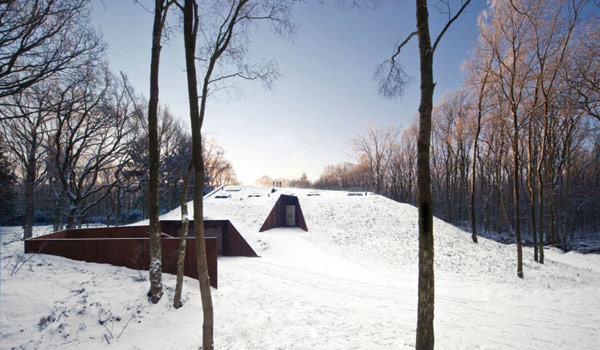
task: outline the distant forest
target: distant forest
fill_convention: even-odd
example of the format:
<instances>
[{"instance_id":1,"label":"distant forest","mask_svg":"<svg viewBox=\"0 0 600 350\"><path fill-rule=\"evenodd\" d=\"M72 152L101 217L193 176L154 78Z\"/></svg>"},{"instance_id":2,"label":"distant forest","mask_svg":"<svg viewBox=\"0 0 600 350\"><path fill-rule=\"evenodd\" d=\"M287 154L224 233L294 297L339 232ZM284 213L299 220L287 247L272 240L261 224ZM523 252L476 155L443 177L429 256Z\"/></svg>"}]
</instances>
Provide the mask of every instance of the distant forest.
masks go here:
<instances>
[{"instance_id":1,"label":"distant forest","mask_svg":"<svg viewBox=\"0 0 600 350\"><path fill-rule=\"evenodd\" d=\"M53 224L55 229L66 227L78 227L86 223L97 223L115 225L133 222L147 218L148 147L147 136L147 105L144 97L136 95L124 76L117 76L100 66L86 70L84 76L66 75L65 81L57 79L51 84L43 85L25 94L13 96L3 101L11 106L2 110L3 119L0 131L0 171L1 183L0 222L5 225L20 225L28 215L36 224ZM191 158L191 134L165 107L159 110L160 178L159 184L160 208L164 212L179 205L184 178ZM215 139L203 138L205 162L205 190L225 184L238 183L231 163L225 157L225 151ZM54 84L66 84L60 94L56 93ZM56 114L55 109L63 109L64 113Z\"/></svg>"},{"instance_id":2,"label":"distant forest","mask_svg":"<svg viewBox=\"0 0 600 350\"><path fill-rule=\"evenodd\" d=\"M525 241L559 246L567 250L575 239L590 237L600 238L600 41L600 20L594 15L584 17L581 8L569 6L560 1L552 12L545 11L542 2L527 3L528 8L520 9L506 2L497 4L492 16L482 17L479 36L469 59L464 63L465 81L459 89L444 94L434 107L431 154L432 189L435 215L464 228L486 232L513 234L518 223ZM368 190L399 201L416 204L416 168L418 123L413 124L401 129L395 126L369 127L352 140L356 162L328 166L312 186L325 189Z\"/></svg>"}]
</instances>

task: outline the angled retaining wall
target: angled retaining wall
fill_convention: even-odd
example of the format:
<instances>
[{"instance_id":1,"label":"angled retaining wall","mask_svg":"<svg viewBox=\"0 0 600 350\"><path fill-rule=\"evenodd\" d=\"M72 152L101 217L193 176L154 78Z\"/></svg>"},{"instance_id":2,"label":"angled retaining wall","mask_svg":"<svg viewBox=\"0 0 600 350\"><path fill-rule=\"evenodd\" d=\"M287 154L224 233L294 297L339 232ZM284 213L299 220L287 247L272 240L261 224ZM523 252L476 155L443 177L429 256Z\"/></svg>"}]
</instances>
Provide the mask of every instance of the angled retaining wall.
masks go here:
<instances>
[{"instance_id":1,"label":"angled retaining wall","mask_svg":"<svg viewBox=\"0 0 600 350\"><path fill-rule=\"evenodd\" d=\"M217 239L218 251L219 255L228 256L235 256L258 257L256 253L239 232L229 220L204 220L205 233L205 237L212 237ZM182 230L181 220L164 220L160 222L161 226L161 231L171 236L180 237ZM194 221L190 219L188 229L188 237L194 237Z\"/></svg>"},{"instance_id":2,"label":"angled retaining wall","mask_svg":"<svg viewBox=\"0 0 600 350\"><path fill-rule=\"evenodd\" d=\"M106 263L141 270L149 270L149 240L148 236L149 226L129 226L125 227L91 228L85 229L70 229L32 238L25 241L25 253L35 253L55 255L76 260L99 263ZM177 262L176 257L180 239L163 233L161 237L162 259L162 272L176 274ZM217 268L218 247L216 238L206 238L207 260L211 287L218 288ZM188 238L186 245L186 255L184 271L184 275L198 279L195 248L195 238Z\"/></svg>"}]
</instances>

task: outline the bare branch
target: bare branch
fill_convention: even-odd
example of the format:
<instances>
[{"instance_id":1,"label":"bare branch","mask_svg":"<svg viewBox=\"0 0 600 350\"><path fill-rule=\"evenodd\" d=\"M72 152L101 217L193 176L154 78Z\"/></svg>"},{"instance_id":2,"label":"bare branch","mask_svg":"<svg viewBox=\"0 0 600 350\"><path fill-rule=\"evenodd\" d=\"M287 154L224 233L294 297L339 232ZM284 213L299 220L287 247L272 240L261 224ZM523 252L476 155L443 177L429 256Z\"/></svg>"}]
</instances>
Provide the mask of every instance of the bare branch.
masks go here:
<instances>
[{"instance_id":1,"label":"bare branch","mask_svg":"<svg viewBox=\"0 0 600 350\"><path fill-rule=\"evenodd\" d=\"M0 98L18 93L41 81L65 70L85 66L97 60L105 48L99 36L89 25L90 9L88 0L44 0L36 1L17 0L8 2L0 7L0 14L3 29L0 33Z\"/></svg>"},{"instance_id":2,"label":"bare branch","mask_svg":"<svg viewBox=\"0 0 600 350\"><path fill-rule=\"evenodd\" d=\"M449 20L444 27L436 39L432 47L432 53L436 51L437 46L444 35L449 28L452 24L461 14L464 11L471 1L472 0L465 0L462 4L462 5L456 14L451 18ZM448 8L448 13L449 11L449 6Z\"/></svg>"}]
</instances>

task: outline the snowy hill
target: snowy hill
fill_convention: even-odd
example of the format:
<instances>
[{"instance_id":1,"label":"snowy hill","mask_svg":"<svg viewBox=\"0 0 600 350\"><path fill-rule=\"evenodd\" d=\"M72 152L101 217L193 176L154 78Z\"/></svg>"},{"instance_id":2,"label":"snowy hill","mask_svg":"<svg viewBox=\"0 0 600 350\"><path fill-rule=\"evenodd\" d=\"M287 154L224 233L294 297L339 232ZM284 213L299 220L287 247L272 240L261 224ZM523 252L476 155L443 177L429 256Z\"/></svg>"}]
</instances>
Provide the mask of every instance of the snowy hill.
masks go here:
<instances>
[{"instance_id":1,"label":"snowy hill","mask_svg":"<svg viewBox=\"0 0 600 350\"><path fill-rule=\"evenodd\" d=\"M205 218L210 219L229 219L262 258L219 258L219 289L214 291L216 349L413 349L416 318L417 212L415 207L395 202L377 195L349 196L347 192L282 189L247 187L226 187L205 198ZM516 247L484 239L473 245L469 234L436 218L434 222L436 275L436 346L440 349L598 349L600 337L600 256L546 250L546 265L534 264L530 250L524 250L525 280L516 278ZM197 348L201 342L201 313L197 282L187 278L184 287L184 307L176 311L171 306L175 276L165 275L166 295L158 306L151 306L145 296L149 283L141 280L138 271L106 265L83 263L52 256L34 256L17 273L10 275L24 245L16 237L23 232L17 228L2 228L2 264L0 310L0 348L121 349L172 349ZM259 233L259 229L281 193L298 196L309 232L294 228L278 228ZM162 219L180 219L179 209L164 215Z\"/></svg>"},{"instance_id":2,"label":"snowy hill","mask_svg":"<svg viewBox=\"0 0 600 350\"><path fill-rule=\"evenodd\" d=\"M362 265L380 270L416 272L418 252L417 208L413 206L401 203L376 195L349 196L347 191L331 191L289 188L278 189L272 193L272 187L248 187L230 186L214 192L204 200L205 219L229 219L259 255L265 257L280 253L270 248L274 232L258 233L259 229L277 200L280 194L294 195L298 197L309 229L309 233L297 232L305 241L310 243L312 249L320 249ZM507 245L483 238L479 238L479 244L472 243L471 234L434 217L434 234L436 271L441 274L458 275L462 278L500 281L523 284L516 276L516 248L512 245ZM524 255L525 273L529 274L524 283L540 282L543 286L550 278L556 283L586 282L597 277L598 269L588 276L585 271L570 271L570 265L556 266L558 261L543 268L533 261L533 252L525 248ZM182 217L178 208L160 217L178 220ZM193 211L193 202L188 202L189 213ZM586 276L576 275L580 272Z\"/></svg>"}]
</instances>

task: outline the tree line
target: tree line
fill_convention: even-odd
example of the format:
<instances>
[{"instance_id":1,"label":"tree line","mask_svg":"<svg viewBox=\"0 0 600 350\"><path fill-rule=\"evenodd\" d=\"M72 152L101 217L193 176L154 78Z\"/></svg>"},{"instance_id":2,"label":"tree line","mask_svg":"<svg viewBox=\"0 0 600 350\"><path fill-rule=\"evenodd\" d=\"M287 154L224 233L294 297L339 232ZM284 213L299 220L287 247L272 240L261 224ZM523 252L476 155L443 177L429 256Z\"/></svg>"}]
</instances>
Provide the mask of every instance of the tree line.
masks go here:
<instances>
[{"instance_id":1,"label":"tree line","mask_svg":"<svg viewBox=\"0 0 600 350\"><path fill-rule=\"evenodd\" d=\"M553 245L570 250L574 240L600 232L600 86L597 79L600 74L600 46L595 38L600 36L600 24L597 17L585 13L586 1L493 1L489 10L479 17L479 36L469 59L464 62L465 79L463 85L454 91L446 92L437 102L432 111L431 174L435 216L473 231L475 241L478 233L510 233L534 248L534 260L543 262L543 245ZM416 167L418 125L416 121L402 130L394 125L384 127L370 126L351 140L356 161L327 166L313 186L326 189L369 190L403 202L416 204Z\"/></svg>"},{"instance_id":2,"label":"tree line","mask_svg":"<svg viewBox=\"0 0 600 350\"><path fill-rule=\"evenodd\" d=\"M3 32L0 49L4 55L1 62L4 66L15 60L12 75L5 72L0 100L0 174L2 178L2 199L0 218L3 224L24 224L26 238L30 237L33 223L52 223L55 229L79 227L85 222L104 223L108 225L116 225L144 219L148 212L147 182L149 150L147 140L148 128L146 99L135 91L124 73L115 74L111 71L105 56L105 47L99 35L86 25L90 19L89 9L86 1L47 1L38 3L36 8L28 9L30 2L12 3L3 8L3 18L15 19L7 22L13 31ZM187 127L165 106L158 109L158 135L160 151L159 189L162 213L178 206L183 182L191 154L191 136ZM203 139L203 149L206 161L204 187L209 188L237 182L232 164L225 157L225 151L215 139ZM24 26L37 36L31 45L33 58L17 57L21 49L9 45L9 36ZM52 66L54 61L37 62L41 53L61 62L71 59L68 64ZM54 23L58 28L50 34L42 23ZM79 49L61 44L67 40L78 43Z\"/></svg>"}]
</instances>

